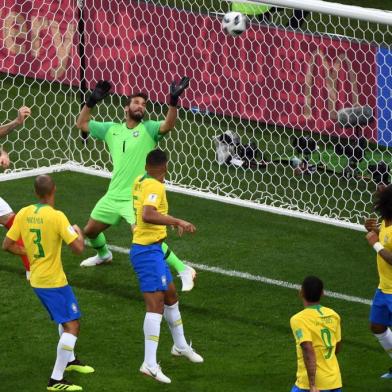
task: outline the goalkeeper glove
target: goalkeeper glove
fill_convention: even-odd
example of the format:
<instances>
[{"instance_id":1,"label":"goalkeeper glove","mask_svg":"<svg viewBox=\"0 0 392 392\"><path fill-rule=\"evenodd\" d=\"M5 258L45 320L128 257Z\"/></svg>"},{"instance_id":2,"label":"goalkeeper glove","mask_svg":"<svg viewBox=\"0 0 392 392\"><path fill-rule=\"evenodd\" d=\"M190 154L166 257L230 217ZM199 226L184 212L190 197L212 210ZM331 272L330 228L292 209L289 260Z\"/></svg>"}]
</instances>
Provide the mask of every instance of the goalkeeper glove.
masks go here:
<instances>
[{"instance_id":1,"label":"goalkeeper glove","mask_svg":"<svg viewBox=\"0 0 392 392\"><path fill-rule=\"evenodd\" d=\"M186 77L183 77L179 83L178 85L174 80L171 84L170 87L170 100L169 105L174 107L177 106L178 100L180 96L187 87L188 87L190 78Z\"/></svg>"},{"instance_id":2,"label":"goalkeeper glove","mask_svg":"<svg viewBox=\"0 0 392 392\"><path fill-rule=\"evenodd\" d=\"M102 101L105 97L109 95L109 92L111 88L111 83L107 81L99 80L96 86L89 97L86 102L86 106L90 108L93 108L98 102Z\"/></svg>"}]
</instances>

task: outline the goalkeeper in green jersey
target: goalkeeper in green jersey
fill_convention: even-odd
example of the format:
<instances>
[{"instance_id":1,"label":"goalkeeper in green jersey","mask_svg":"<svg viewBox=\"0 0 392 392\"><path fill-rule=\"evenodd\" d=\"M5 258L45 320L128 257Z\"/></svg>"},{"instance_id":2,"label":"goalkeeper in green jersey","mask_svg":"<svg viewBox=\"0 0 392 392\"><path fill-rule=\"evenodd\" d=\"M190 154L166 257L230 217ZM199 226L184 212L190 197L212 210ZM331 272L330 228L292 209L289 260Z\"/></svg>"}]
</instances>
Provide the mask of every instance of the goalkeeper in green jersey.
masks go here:
<instances>
[{"instance_id":1,"label":"goalkeeper in green jersey","mask_svg":"<svg viewBox=\"0 0 392 392\"><path fill-rule=\"evenodd\" d=\"M189 83L189 78L183 77L179 83L173 82L170 87L170 99L168 111L163 121L144 120L147 98L144 93L136 93L129 97L125 107L125 122L121 123L107 122L98 122L91 119L91 112L95 105L109 95L111 84L106 81L99 81L77 118L77 127L94 138L105 142L109 149L113 164L113 172L107 193L96 204L84 229L85 236L89 238L92 247L97 250L97 254L82 261L81 266L85 267L94 266L112 261L113 256L108 248L103 231L112 225L117 225L123 217L133 228L135 221L131 191L136 177L144 173L146 157L149 152L155 149L160 139L174 128L177 117L177 104L179 98ZM194 269L184 264L168 247L166 243L162 243L162 247L167 263L177 271L182 281L182 291L191 291L196 273Z\"/></svg>"}]
</instances>

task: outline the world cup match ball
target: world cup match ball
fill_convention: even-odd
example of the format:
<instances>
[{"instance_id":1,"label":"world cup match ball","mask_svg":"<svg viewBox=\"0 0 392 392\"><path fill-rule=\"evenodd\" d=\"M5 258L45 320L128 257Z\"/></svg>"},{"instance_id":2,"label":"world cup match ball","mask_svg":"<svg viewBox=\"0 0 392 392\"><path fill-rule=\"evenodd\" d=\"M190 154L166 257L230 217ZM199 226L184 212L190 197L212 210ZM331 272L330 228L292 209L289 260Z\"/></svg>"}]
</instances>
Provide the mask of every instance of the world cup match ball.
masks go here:
<instances>
[{"instance_id":1,"label":"world cup match ball","mask_svg":"<svg viewBox=\"0 0 392 392\"><path fill-rule=\"evenodd\" d=\"M235 37L241 34L247 29L249 21L248 17L238 12L229 12L224 15L222 22L222 27L224 32L230 35Z\"/></svg>"}]
</instances>

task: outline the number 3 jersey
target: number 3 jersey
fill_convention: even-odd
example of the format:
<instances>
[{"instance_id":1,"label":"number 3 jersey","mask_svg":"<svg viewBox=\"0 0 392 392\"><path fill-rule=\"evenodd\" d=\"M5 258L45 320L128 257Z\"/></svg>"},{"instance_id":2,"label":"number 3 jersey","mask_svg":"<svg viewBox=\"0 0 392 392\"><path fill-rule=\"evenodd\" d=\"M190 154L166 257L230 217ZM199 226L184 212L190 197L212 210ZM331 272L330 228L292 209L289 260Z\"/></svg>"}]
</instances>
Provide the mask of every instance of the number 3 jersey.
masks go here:
<instances>
[{"instance_id":1,"label":"number 3 jersey","mask_svg":"<svg viewBox=\"0 0 392 392\"><path fill-rule=\"evenodd\" d=\"M318 305L305 307L306 308L293 316L290 320L290 325L296 341L297 361L297 378L296 385L300 388L305 389L309 389L309 384L307 372L304 361L301 343L306 342L311 342L315 352L317 365L316 376L316 385L318 389L323 390L333 389L342 387L341 376L339 366L335 352L336 345L341 339L341 334L340 317L336 312L329 308Z\"/></svg>"},{"instance_id":2,"label":"number 3 jersey","mask_svg":"<svg viewBox=\"0 0 392 392\"><path fill-rule=\"evenodd\" d=\"M21 237L23 241L30 264L31 273L30 280L31 286L37 288L53 288L62 287L68 284L62 265L61 256L62 240L68 245L73 242L78 236L74 229L70 224L63 212L56 210L49 205L43 204L34 204L21 209L17 214L11 229L7 232L6 236L15 242Z\"/></svg>"}]
</instances>

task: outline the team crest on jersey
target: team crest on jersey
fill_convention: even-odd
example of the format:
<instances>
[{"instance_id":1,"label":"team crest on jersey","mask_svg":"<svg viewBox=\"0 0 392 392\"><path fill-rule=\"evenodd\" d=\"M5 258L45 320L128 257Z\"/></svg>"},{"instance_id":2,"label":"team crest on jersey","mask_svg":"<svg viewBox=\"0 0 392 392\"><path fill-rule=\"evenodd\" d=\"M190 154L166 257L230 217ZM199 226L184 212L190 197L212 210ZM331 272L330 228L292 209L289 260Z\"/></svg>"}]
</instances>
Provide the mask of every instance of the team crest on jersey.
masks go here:
<instances>
[{"instance_id":1,"label":"team crest on jersey","mask_svg":"<svg viewBox=\"0 0 392 392\"><path fill-rule=\"evenodd\" d=\"M296 337L298 340L302 338L303 336L303 334L302 329L297 329L295 332Z\"/></svg>"},{"instance_id":2,"label":"team crest on jersey","mask_svg":"<svg viewBox=\"0 0 392 392\"><path fill-rule=\"evenodd\" d=\"M133 134L134 137L138 137L139 135L139 131L134 131Z\"/></svg>"},{"instance_id":3,"label":"team crest on jersey","mask_svg":"<svg viewBox=\"0 0 392 392\"><path fill-rule=\"evenodd\" d=\"M166 286L167 282L166 276L161 276L162 285L165 286Z\"/></svg>"},{"instance_id":4,"label":"team crest on jersey","mask_svg":"<svg viewBox=\"0 0 392 392\"><path fill-rule=\"evenodd\" d=\"M78 309L76 304L74 303L72 303L71 307L73 312L76 313L78 312Z\"/></svg>"},{"instance_id":5,"label":"team crest on jersey","mask_svg":"<svg viewBox=\"0 0 392 392\"><path fill-rule=\"evenodd\" d=\"M384 238L384 245L387 244L388 244L389 240L389 239L388 235L385 235Z\"/></svg>"},{"instance_id":6,"label":"team crest on jersey","mask_svg":"<svg viewBox=\"0 0 392 392\"><path fill-rule=\"evenodd\" d=\"M156 194L149 194L147 198L149 202L155 203L157 201L158 195Z\"/></svg>"}]
</instances>

